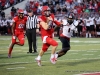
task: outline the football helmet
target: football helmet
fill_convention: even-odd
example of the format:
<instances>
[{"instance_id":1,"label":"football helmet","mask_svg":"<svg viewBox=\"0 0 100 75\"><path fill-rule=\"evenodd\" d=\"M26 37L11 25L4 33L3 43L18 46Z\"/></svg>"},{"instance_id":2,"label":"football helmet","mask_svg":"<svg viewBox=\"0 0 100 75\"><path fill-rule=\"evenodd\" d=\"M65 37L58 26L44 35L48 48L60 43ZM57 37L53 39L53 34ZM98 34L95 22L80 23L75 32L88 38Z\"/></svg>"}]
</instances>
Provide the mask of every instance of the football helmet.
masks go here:
<instances>
[{"instance_id":1,"label":"football helmet","mask_svg":"<svg viewBox=\"0 0 100 75\"><path fill-rule=\"evenodd\" d=\"M67 18L67 22L70 24L72 24L74 21L74 16L71 14L69 14Z\"/></svg>"},{"instance_id":2,"label":"football helmet","mask_svg":"<svg viewBox=\"0 0 100 75\"><path fill-rule=\"evenodd\" d=\"M19 13L24 13L23 9L20 9L17 11L19 15Z\"/></svg>"},{"instance_id":3,"label":"football helmet","mask_svg":"<svg viewBox=\"0 0 100 75\"><path fill-rule=\"evenodd\" d=\"M20 9L17 11L18 15L19 18L23 18L24 14L24 11L21 9Z\"/></svg>"},{"instance_id":4,"label":"football helmet","mask_svg":"<svg viewBox=\"0 0 100 75\"><path fill-rule=\"evenodd\" d=\"M45 17L49 17L51 13L51 11L49 7L47 6L43 6L42 9L42 15L47 16Z\"/></svg>"}]
</instances>

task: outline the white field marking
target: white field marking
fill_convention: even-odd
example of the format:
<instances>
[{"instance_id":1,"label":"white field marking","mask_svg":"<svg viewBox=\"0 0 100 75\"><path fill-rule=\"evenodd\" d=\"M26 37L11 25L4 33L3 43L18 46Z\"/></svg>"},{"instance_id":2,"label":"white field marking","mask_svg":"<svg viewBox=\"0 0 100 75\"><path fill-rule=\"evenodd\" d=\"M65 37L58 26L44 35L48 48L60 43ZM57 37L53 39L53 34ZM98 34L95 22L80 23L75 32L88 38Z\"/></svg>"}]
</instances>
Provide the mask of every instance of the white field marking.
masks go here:
<instances>
[{"instance_id":1,"label":"white field marking","mask_svg":"<svg viewBox=\"0 0 100 75\"><path fill-rule=\"evenodd\" d=\"M85 75L89 74L91 75L91 74L95 75L99 73L100 75L100 72L94 72L92 73L88 73L76 74L73 75L82 75L87 74Z\"/></svg>"},{"instance_id":2,"label":"white field marking","mask_svg":"<svg viewBox=\"0 0 100 75\"><path fill-rule=\"evenodd\" d=\"M2 48L10 48L7 46L0 46L0 50Z\"/></svg>"},{"instance_id":3,"label":"white field marking","mask_svg":"<svg viewBox=\"0 0 100 75\"><path fill-rule=\"evenodd\" d=\"M99 45L100 45L100 44L89 44L87 45L81 44L79 45L70 45L73 46L86 46L93 45L91 46L97 45L95 46Z\"/></svg>"},{"instance_id":4,"label":"white field marking","mask_svg":"<svg viewBox=\"0 0 100 75\"><path fill-rule=\"evenodd\" d=\"M13 68L5 68L9 70L14 69L22 69L26 67L17 67Z\"/></svg>"},{"instance_id":5,"label":"white field marking","mask_svg":"<svg viewBox=\"0 0 100 75\"><path fill-rule=\"evenodd\" d=\"M77 53L72 53L69 55L74 54L79 54Z\"/></svg>"},{"instance_id":6,"label":"white field marking","mask_svg":"<svg viewBox=\"0 0 100 75\"><path fill-rule=\"evenodd\" d=\"M89 52L95 52L100 51L100 49L89 49L87 50L70 50L68 51L73 51L77 52L82 51L89 51L87 52L91 51ZM16 51L28 52L26 51L20 50L18 49L19 50L16 49L12 50L14 51L18 50ZM41 48L36 49L40 51ZM1 51L8 51L6 50L0 50ZM47 49L50 50L52 49ZM59 50L61 49L56 49ZM25 47L25 49L26 49L26 48ZM46 51L46 53L47 53L47 52Z\"/></svg>"},{"instance_id":7,"label":"white field marking","mask_svg":"<svg viewBox=\"0 0 100 75\"><path fill-rule=\"evenodd\" d=\"M82 56L86 56L86 55L90 56L91 55L95 55L93 54L82 54Z\"/></svg>"},{"instance_id":8,"label":"white field marking","mask_svg":"<svg viewBox=\"0 0 100 75\"><path fill-rule=\"evenodd\" d=\"M77 52L86 51L88 50L68 50L71 52ZM96 52L100 50L98 49L95 50L97 51L93 51L96 49L89 51L91 52ZM51 52L47 52L52 49L48 49L48 51L45 53L49 53ZM28 52L26 51L20 50L22 51L20 52ZM37 50L40 51L41 47L40 49ZM75 54L77 53L72 53ZM60 49L59 48L59 50L60 50ZM15 50L14 49L14 51L15 51Z\"/></svg>"},{"instance_id":9,"label":"white field marking","mask_svg":"<svg viewBox=\"0 0 100 75\"><path fill-rule=\"evenodd\" d=\"M28 64L30 62L13 62L15 63L0 63L0 65L4 65L5 64L5 65L14 64ZM9 58L8 57L8 59L9 59Z\"/></svg>"},{"instance_id":10,"label":"white field marking","mask_svg":"<svg viewBox=\"0 0 100 75\"><path fill-rule=\"evenodd\" d=\"M23 50L13 50L13 52L18 52ZM1 51L9 51L7 50L0 50Z\"/></svg>"},{"instance_id":11,"label":"white field marking","mask_svg":"<svg viewBox=\"0 0 100 75\"><path fill-rule=\"evenodd\" d=\"M0 49L9 48L9 46L0 46ZM87 44L85 45L83 44L79 45L70 45L73 46L86 46ZM22 48L21 46L20 49L25 49L29 47L27 46L28 47L23 46ZM100 45L100 44L88 44L89 45ZM37 46L41 48L43 46ZM15 48L19 48L20 47L13 47Z\"/></svg>"},{"instance_id":12,"label":"white field marking","mask_svg":"<svg viewBox=\"0 0 100 75\"><path fill-rule=\"evenodd\" d=\"M89 50L91 51L86 51L89 52L96 52L98 51L93 51Z\"/></svg>"},{"instance_id":13,"label":"white field marking","mask_svg":"<svg viewBox=\"0 0 100 75\"><path fill-rule=\"evenodd\" d=\"M11 38L0 38L0 40L11 40Z\"/></svg>"},{"instance_id":14,"label":"white field marking","mask_svg":"<svg viewBox=\"0 0 100 75\"><path fill-rule=\"evenodd\" d=\"M21 63L25 64L29 64L34 62L13 62L15 63L0 63L0 65L4 65L17 64L23 64ZM65 59L68 60L73 60L71 61L76 60L87 60L96 59L100 59L100 58L83 58L79 59ZM64 60L59 60L59 59L56 61L66 61ZM44 62L50 62L48 60L46 61L41 61ZM34 60L35 63L37 61Z\"/></svg>"},{"instance_id":15,"label":"white field marking","mask_svg":"<svg viewBox=\"0 0 100 75\"><path fill-rule=\"evenodd\" d=\"M88 50L93 51L96 50L94 51L99 51L100 49L91 49L93 50L90 49L86 50L68 50L71 51L78 51L76 52L81 51L90 51Z\"/></svg>"},{"instance_id":16,"label":"white field marking","mask_svg":"<svg viewBox=\"0 0 100 75\"><path fill-rule=\"evenodd\" d=\"M69 42L78 43L100 43L100 41L84 41L76 40L72 40ZM0 40L11 40L11 38L5 38L7 39L3 38L0 38ZM60 42L62 41L58 41L56 42ZM39 42L37 43L41 43L43 42Z\"/></svg>"},{"instance_id":17,"label":"white field marking","mask_svg":"<svg viewBox=\"0 0 100 75\"><path fill-rule=\"evenodd\" d=\"M72 40L69 42L78 43L82 43L80 42L85 43L100 43L100 41L84 41L76 40ZM62 41L58 41L56 42L60 42Z\"/></svg>"}]
</instances>

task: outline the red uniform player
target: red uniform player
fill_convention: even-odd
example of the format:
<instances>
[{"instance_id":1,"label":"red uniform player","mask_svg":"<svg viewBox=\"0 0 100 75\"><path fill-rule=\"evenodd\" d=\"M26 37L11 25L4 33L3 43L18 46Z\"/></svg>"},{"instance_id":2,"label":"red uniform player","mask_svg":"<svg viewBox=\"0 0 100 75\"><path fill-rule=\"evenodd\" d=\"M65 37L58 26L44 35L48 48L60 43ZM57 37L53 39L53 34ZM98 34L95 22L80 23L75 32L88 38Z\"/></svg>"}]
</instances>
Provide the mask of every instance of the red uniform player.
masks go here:
<instances>
[{"instance_id":1,"label":"red uniform player","mask_svg":"<svg viewBox=\"0 0 100 75\"><path fill-rule=\"evenodd\" d=\"M58 44L53 38L54 28L53 23L54 23L59 26L60 26L60 22L58 22L58 21L53 18L55 18L53 14L51 14L50 9L48 6L43 6L42 9L42 14L39 18L39 22L41 34L41 37L43 42L42 49L41 49L39 54L37 58L34 59L37 61L37 62L40 67L41 65L41 58L44 53L44 51L45 53L51 44L52 48L51 55L50 59L51 63L55 64L56 63L55 52L58 45Z\"/></svg>"},{"instance_id":2,"label":"red uniform player","mask_svg":"<svg viewBox=\"0 0 100 75\"><path fill-rule=\"evenodd\" d=\"M12 31L12 38L11 43L9 47L8 58L12 57L11 56L12 50L15 44L22 46L23 46L25 41L25 37L24 34L25 36L26 24L27 18L28 17L24 16L24 11L21 9L19 9L18 12L18 16L17 16L13 18ZM16 42L16 40L18 37L19 42Z\"/></svg>"}]
</instances>

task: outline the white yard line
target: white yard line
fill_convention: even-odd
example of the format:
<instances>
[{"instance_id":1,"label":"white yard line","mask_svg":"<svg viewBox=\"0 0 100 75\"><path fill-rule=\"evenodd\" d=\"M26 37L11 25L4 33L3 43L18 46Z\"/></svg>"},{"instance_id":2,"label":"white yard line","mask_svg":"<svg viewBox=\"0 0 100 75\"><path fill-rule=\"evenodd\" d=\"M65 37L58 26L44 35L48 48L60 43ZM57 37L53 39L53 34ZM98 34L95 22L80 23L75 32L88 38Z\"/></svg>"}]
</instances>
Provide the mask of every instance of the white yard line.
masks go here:
<instances>
[{"instance_id":1,"label":"white yard line","mask_svg":"<svg viewBox=\"0 0 100 75\"><path fill-rule=\"evenodd\" d=\"M82 56L90 56L95 54L82 54Z\"/></svg>"},{"instance_id":2,"label":"white yard line","mask_svg":"<svg viewBox=\"0 0 100 75\"><path fill-rule=\"evenodd\" d=\"M100 73L100 70L99 72L88 73L76 74L73 75L83 75L85 74L86 75L90 74L89 75L93 74L92 75L99 75ZM99 73L99 74L98 74L98 73Z\"/></svg>"},{"instance_id":3,"label":"white yard line","mask_svg":"<svg viewBox=\"0 0 100 75\"><path fill-rule=\"evenodd\" d=\"M17 64L26 64L33 63L34 60L34 62L36 62L33 58L33 60L32 62L20 62L8 63L0 63L0 65L4 65ZM56 61L61 61L74 60L87 60L96 59L100 59L100 58L82 58L80 59L72 59L60 60L59 59ZM50 62L48 61L41 61L44 62ZM7 58L10 59L12 58Z\"/></svg>"},{"instance_id":4,"label":"white yard line","mask_svg":"<svg viewBox=\"0 0 100 75\"><path fill-rule=\"evenodd\" d=\"M73 51L77 52L81 51L94 52L100 51L100 49L92 49L84 50L80 49L82 50L70 50L68 51ZM23 51L21 47L20 50L18 49L19 50L15 49L12 51L18 51L27 52L27 51ZM4 50L0 50L1 51L9 51L6 49L2 49ZM27 49L28 50L28 46L27 48L23 48L23 49ZM39 52L41 48L38 48ZM61 49L57 49L57 51L59 50ZM47 49L50 50L52 49ZM17 48L19 48L18 46Z\"/></svg>"},{"instance_id":5,"label":"white yard line","mask_svg":"<svg viewBox=\"0 0 100 75\"><path fill-rule=\"evenodd\" d=\"M89 52L94 52L92 53L97 52L97 50L95 51L91 50L93 51L89 50L91 51L86 51Z\"/></svg>"},{"instance_id":6,"label":"white yard line","mask_svg":"<svg viewBox=\"0 0 100 75\"><path fill-rule=\"evenodd\" d=\"M69 42L78 43L82 43L80 42L85 43L100 43L100 41L84 41L76 40L72 40ZM58 41L56 42L60 42L62 41Z\"/></svg>"},{"instance_id":7,"label":"white yard line","mask_svg":"<svg viewBox=\"0 0 100 75\"><path fill-rule=\"evenodd\" d=\"M16 67L14 68L5 68L9 70L16 69L22 69L26 67Z\"/></svg>"}]
</instances>

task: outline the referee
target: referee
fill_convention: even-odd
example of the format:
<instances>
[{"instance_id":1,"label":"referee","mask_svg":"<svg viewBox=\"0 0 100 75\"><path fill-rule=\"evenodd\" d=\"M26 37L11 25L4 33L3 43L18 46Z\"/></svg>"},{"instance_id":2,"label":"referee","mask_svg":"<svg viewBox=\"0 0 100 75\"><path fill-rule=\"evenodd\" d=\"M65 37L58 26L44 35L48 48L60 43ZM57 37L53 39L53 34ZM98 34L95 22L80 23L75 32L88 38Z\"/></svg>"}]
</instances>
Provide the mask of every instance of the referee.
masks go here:
<instances>
[{"instance_id":1,"label":"referee","mask_svg":"<svg viewBox=\"0 0 100 75\"><path fill-rule=\"evenodd\" d=\"M28 15L26 29L26 34L28 42L29 50L27 53L37 53L37 49L36 40L36 36L37 22L37 16L33 14L33 11L32 10L28 10ZM33 45L33 50L32 48Z\"/></svg>"}]
</instances>

